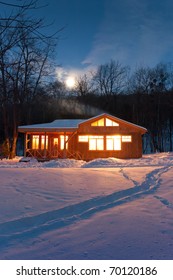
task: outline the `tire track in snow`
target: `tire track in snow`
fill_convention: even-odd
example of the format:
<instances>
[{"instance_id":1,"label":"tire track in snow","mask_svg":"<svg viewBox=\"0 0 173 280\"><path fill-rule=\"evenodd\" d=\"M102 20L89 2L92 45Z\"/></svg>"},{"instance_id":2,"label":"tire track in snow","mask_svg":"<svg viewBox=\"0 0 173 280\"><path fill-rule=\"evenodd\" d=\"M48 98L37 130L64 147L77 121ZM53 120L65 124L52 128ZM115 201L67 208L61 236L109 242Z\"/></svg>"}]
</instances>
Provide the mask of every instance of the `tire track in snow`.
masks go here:
<instances>
[{"instance_id":1,"label":"tire track in snow","mask_svg":"<svg viewBox=\"0 0 173 280\"><path fill-rule=\"evenodd\" d=\"M147 174L145 180L141 185L137 185L136 180L135 186L129 189L116 192L106 196L102 197L98 197L73 205L67 206L63 208L56 210L40 214L35 216L22 218L20 219L0 224L0 236L1 244L5 245L9 241L13 239L28 238L32 238L46 231L48 231L61 228L79 221L83 219L87 219L91 216L99 212L134 200L139 198L144 195L154 193L160 185L160 178L162 174L168 171L172 167L168 166L164 166L156 169ZM121 171L126 178L129 180L131 179L126 176L124 171Z\"/></svg>"}]
</instances>

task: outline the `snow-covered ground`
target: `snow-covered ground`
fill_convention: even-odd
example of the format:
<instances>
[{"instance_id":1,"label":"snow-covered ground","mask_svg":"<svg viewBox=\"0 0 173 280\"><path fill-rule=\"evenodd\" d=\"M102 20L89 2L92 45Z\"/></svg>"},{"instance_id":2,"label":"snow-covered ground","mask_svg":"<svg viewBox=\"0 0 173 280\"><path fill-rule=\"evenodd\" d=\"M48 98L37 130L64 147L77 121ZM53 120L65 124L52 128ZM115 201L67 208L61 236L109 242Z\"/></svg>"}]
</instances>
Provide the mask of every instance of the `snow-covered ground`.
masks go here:
<instances>
[{"instance_id":1,"label":"snow-covered ground","mask_svg":"<svg viewBox=\"0 0 173 280\"><path fill-rule=\"evenodd\" d=\"M28 162L20 161L21 158L0 161L0 259L84 259L90 260L109 259L173 259L173 185L172 181L173 173L173 153L160 153L162 154L146 155L140 159L122 160L113 158L99 159L89 162L70 160L57 160L41 163L34 160Z\"/></svg>"}]
</instances>

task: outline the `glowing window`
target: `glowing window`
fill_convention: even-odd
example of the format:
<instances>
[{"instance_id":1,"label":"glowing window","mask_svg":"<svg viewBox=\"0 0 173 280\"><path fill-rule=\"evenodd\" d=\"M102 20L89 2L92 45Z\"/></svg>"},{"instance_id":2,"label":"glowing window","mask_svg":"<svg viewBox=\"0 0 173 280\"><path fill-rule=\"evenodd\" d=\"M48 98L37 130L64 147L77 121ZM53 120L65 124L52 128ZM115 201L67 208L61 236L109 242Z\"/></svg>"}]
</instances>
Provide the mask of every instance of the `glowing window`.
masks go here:
<instances>
[{"instance_id":1,"label":"glowing window","mask_svg":"<svg viewBox=\"0 0 173 280\"><path fill-rule=\"evenodd\" d=\"M89 150L104 150L104 137L102 136L89 136Z\"/></svg>"},{"instance_id":2,"label":"glowing window","mask_svg":"<svg viewBox=\"0 0 173 280\"><path fill-rule=\"evenodd\" d=\"M88 136L86 135L79 135L78 137L78 141L81 142L88 142Z\"/></svg>"},{"instance_id":3,"label":"glowing window","mask_svg":"<svg viewBox=\"0 0 173 280\"><path fill-rule=\"evenodd\" d=\"M58 146L58 138L54 138L53 140L53 144L54 146Z\"/></svg>"},{"instance_id":4,"label":"glowing window","mask_svg":"<svg viewBox=\"0 0 173 280\"><path fill-rule=\"evenodd\" d=\"M53 142L52 145L53 143L52 147L54 155L58 155L56 153L58 150L58 141L59 143L58 138L53 138Z\"/></svg>"},{"instance_id":5,"label":"glowing window","mask_svg":"<svg viewBox=\"0 0 173 280\"><path fill-rule=\"evenodd\" d=\"M91 126L104 126L104 118L100 119L99 120L92 123L91 122Z\"/></svg>"},{"instance_id":6,"label":"glowing window","mask_svg":"<svg viewBox=\"0 0 173 280\"><path fill-rule=\"evenodd\" d=\"M121 150L121 136L117 135L113 136L106 136L106 150Z\"/></svg>"},{"instance_id":7,"label":"glowing window","mask_svg":"<svg viewBox=\"0 0 173 280\"><path fill-rule=\"evenodd\" d=\"M68 136L65 137L64 135L60 135L60 149L63 150L64 150L65 146L67 150L68 148L68 141L67 143L68 139Z\"/></svg>"},{"instance_id":8,"label":"glowing window","mask_svg":"<svg viewBox=\"0 0 173 280\"><path fill-rule=\"evenodd\" d=\"M104 118L100 119L99 120L92 123L91 122L91 126L119 126L119 124L114 121L111 120L107 118L104 119Z\"/></svg>"},{"instance_id":9,"label":"glowing window","mask_svg":"<svg viewBox=\"0 0 173 280\"><path fill-rule=\"evenodd\" d=\"M106 126L119 126L119 124L114 121L110 120L111 119L106 118Z\"/></svg>"},{"instance_id":10,"label":"glowing window","mask_svg":"<svg viewBox=\"0 0 173 280\"><path fill-rule=\"evenodd\" d=\"M39 149L39 135L33 135L32 140L32 149Z\"/></svg>"},{"instance_id":11,"label":"glowing window","mask_svg":"<svg viewBox=\"0 0 173 280\"><path fill-rule=\"evenodd\" d=\"M43 135L41 135L41 149L44 149L45 145L46 144L46 149L48 149L48 137L47 135L45 139L45 136ZM45 142L46 139L46 143Z\"/></svg>"},{"instance_id":12,"label":"glowing window","mask_svg":"<svg viewBox=\"0 0 173 280\"><path fill-rule=\"evenodd\" d=\"M126 135L128 136L122 136L122 142L131 142L132 140L132 136L130 135Z\"/></svg>"}]
</instances>

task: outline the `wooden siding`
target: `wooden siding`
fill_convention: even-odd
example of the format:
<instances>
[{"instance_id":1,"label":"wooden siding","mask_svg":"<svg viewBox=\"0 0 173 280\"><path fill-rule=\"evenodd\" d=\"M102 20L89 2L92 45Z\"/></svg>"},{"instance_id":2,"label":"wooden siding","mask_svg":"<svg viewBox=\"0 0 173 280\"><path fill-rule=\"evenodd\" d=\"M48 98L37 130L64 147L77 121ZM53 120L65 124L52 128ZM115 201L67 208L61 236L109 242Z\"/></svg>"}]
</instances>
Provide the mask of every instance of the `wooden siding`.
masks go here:
<instances>
[{"instance_id":1,"label":"wooden siding","mask_svg":"<svg viewBox=\"0 0 173 280\"><path fill-rule=\"evenodd\" d=\"M114 134L114 132L117 133L125 133L129 132L134 133L139 133L143 134L146 133L147 130L144 128L133 124L123 120L117 118L112 116L104 114L103 117L97 117L93 118L93 120L90 119L80 124L79 125L78 132L81 133L83 132L87 134L88 133L96 133L100 131L101 132L107 134L105 133L110 133ZM102 118L107 118L119 124L119 126L92 126L91 124L96 121Z\"/></svg>"},{"instance_id":2,"label":"wooden siding","mask_svg":"<svg viewBox=\"0 0 173 280\"><path fill-rule=\"evenodd\" d=\"M88 161L97 158L102 158L113 157L125 159L130 158L140 158L142 155L142 137L140 133L131 133L130 134L128 130L124 130L122 134L118 131L116 126L114 129L107 128L107 129L99 127L97 131L93 126L92 132L89 130L88 134L79 132L73 135L71 134L66 134L69 138L68 144L68 148L65 155L63 150L60 149L60 135L63 135L63 131L62 133L48 134L47 132L46 136L48 136L48 147L45 152L45 150L40 148L40 144L38 149L32 149L32 135L38 135L40 136L45 134L41 133L42 134L35 133L30 135L30 140L26 148L26 156L32 156L38 158L44 157L51 158L61 158L65 157L81 159ZM89 150L89 142L78 142L78 135L89 135L103 135L105 138L107 135L131 135L133 141L129 142L121 142L121 150L113 151L115 150L107 151L106 149L101 151L95 150ZM52 144L53 138L59 138L58 150L54 149ZM104 137L104 143L105 139ZM104 144L105 149L105 143Z\"/></svg>"},{"instance_id":3,"label":"wooden siding","mask_svg":"<svg viewBox=\"0 0 173 280\"><path fill-rule=\"evenodd\" d=\"M142 155L142 143L141 134L137 133L129 134L129 133L127 134L132 136L132 142L121 142L121 150L116 151L110 150L112 151L108 151L105 149L101 151L95 150L90 151L88 142L78 142L78 135L80 134L75 135L74 139L72 140L76 142L75 146L76 146L79 153L80 153L83 160L87 160L88 161L97 158L103 158L112 157L124 159L133 158L140 158Z\"/></svg>"},{"instance_id":4,"label":"wooden siding","mask_svg":"<svg viewBox=\"0 0 173 280\"><path fill-rule=\"evenodd\" d=\"M61 131L55 132L28 131L25 135L29 135L29 139L25 141L25 154L29 156L33 156L39 158L45 157L46 158L62 158L66 157L71 158L82 159L88 161L97 158L103 158L112 157L125 159L132 158L140 158L142 155L142 136L146 131L146 129L139 126L134 125L123 120L112 117L109 115L104 114L103 116L99 116L85 121L79 124L78 130L72 132L62 129ZM106 150L106 136L132 136L132 142L125 142L121 141L121 150ZM104 150L89 150L89 142L79 142L78 137L81 136L104 136ZM37 150L32 148L32 139L33 135L39 135L40 139L42 135L48 137L48 146L41 149L41 141ZM107 118L119 124L119 126L94 126L91 124L102 118ZM62 150L60 146L60 135L68 136L68 147L66 150ZM55 148L53 144L54 138L58 138L58 147Z\"/></svg>"}]
</instances>

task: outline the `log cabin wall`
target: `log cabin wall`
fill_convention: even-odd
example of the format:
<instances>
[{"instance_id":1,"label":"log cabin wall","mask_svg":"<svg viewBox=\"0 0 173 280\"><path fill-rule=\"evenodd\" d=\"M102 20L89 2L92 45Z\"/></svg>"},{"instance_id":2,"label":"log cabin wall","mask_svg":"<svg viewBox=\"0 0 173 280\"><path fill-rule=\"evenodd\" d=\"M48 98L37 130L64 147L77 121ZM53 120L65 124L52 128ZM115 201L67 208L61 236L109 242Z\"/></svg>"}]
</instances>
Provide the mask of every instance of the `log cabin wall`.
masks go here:
<instances>
[{"instance_id":1,"label":"log cabin wall","mask_svg":"<svg viewBox=\"0 0 173 280\"><path fill-rule=\"evenodd\" d=\"M68 133L67 135L69 138L67 151L68 153L68 157L74 158L77 157L88 161L97 158L102 158L113 157L125 159L132 158L140 158L142 155L142 143L141 134L134 131L129 133L129 129L125 127L124 128L116 127L92 127L89 125L86 126L84 125L79 128L77 133L73 135ZM54 158L59 157L63 157L63 152L60 148L60 135L64 135L62 131L61 133L47 134L48 140L46 152L46 157ZM113 151L115 150L106 150L105 137L111 135L118 135L123 136L128 135L132 137L132 142L121 142L121 150ZM78 137L82 135L82 136L91 135L102 135L104 138L104 150L99 151L97 150L89 150L89 142L83 142L85 143L80 142ZM30 135L30 142L28 146L34 157L44 156L44 151L43 146L41 150L41 144L39 141L39 145L38 149L33 149L32 142L33 136L38 135L40 140L40 137L45 135L42 133L35 133ZM58 154L53 147L53 139L58 137L58 148L57 146Z\"/></svg>"},{"instance_id":2,"label":"log cabin wall","mask_svg":"<svg viewBox=\"0 0 173 280\"><path fill-rule=\"evenodd\" d=\"M41 157L54 158L61 158L66 157L87 160L87 161L98 158L103 158L112 157L125 159L132 158L140 158L142 155L142 135L148 131L144 128L106 114L86 120L79 120L77 126L68 126L60 129L58 126L53 129L51 126L51 132L47 128L50 124L46 124L45 129L38 125L38 131L35 127L27 129L27 127L20 127L21 132L26 133L25 150L27 156L33 156L37 158ZM64 139L68 138L63 151L63 136ZM46 139L46 144L44 140L44 139ZM33 141L34 136L35 140Z\"/></svg>"},{"instance_id":3,"label":"log cabin wall","mask_svg":"<svg viewBox=\"0 0 173 280\"><path fill-rule=\"evenodd\" d=\"M76 151L80 153L82 159L87 161L92 160L98 158L102 158L113 157L122 159L135 158L140 158L142 155L142 141L141 137L142 137L140 133L129 133L127 134L132 136L132 142L121 142L121 150L115 151L112 150L108 151L105 149L101 151L95 150L97 151L90 151L89 148L89 143L79 143L78 140L78 136L82 134L76 134L73 140Z\"/></svg>"},{"instance_id":4,"label":"log cabin wall","mask_svg":"<svg viewBox=\"0 0 173 280\"><path fill-rule=\"evenodd\" d=\"M73 140L75 143L74 145L78 151L82 156L82 159L88 161L97 158L102 158L113 157L125 159L132 158L140 158L142 155L142 137L141 132L139 128L132 125L127 124L123 121L119 121L117 126L105 127L107 126L92 126L92 121L86 121L86 122L79 125L78 131ZM104 137L104 149L100 151L98 150L89 150L89 143L87 142L81 143L83 142L79 142L79 138L77 138L81 135L85 136L90 135L100 135ZM117 135L121 137L124 136L131 136L131 142L123 142L121 139L121 149L119 150L106 150L106 136L114 136L112 135ZM112 118L112 122L116 120Z\"/></svg>"}]
</instances>

